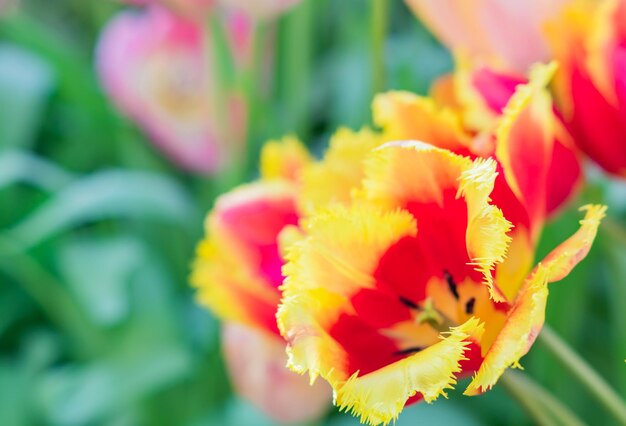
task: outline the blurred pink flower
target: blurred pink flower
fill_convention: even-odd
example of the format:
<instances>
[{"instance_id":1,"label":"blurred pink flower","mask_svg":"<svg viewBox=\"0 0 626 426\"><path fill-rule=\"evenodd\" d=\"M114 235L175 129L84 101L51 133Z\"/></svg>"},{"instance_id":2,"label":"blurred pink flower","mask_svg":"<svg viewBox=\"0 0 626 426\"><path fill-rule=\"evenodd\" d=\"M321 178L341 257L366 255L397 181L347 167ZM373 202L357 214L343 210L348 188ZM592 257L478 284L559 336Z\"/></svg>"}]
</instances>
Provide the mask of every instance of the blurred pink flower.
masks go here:
<instances>
[{"instance_id":1,"label":"blurred pink flower","mask_svg":"<svg viewBox=\"0 0 626 426\"><path fill-rule=\"evenodd\" d=\"M286 368L287 358L285 351L285 343L273 335L254 328L248 327L231 322L225 322L222 328L222 337L224 357L232 381L239 394L260 408L273 419L282 423L301 423L318 419L321 413L325 412L329 404L330 388L324 381L316 381L314 385L309 385L309 377L295 374Z\"/></svg>"},{"instance_id":2,"label":"blurred pink flower","mask_svg":"<svg viewBox=\"0 0 626 426\"><path fill-rule=\"evenodd\" d=\"M207 57L201 29L193 23L177 17L157 6L150 6L141 11L125 11L118 14L104 29L97 50L97 70L105 90L120 110L134 120L151 138L155 145L180 165L190 170L203 173L213 172L228 159L228 153L233 151L245 135L241 132L235 137L223 133L229 129L245 129L246 108L242 98L229 95L224 108L218 108L211 104L215 87L210 64Z\"/></svg>"},{"instance_id":3,"label":"blurred pink flower","mask_svg":"<svg viewBox=\"0 0 626 426\"><path fill-rule=\"evenodd\" d=\"M497 58L504 65L516 71L525 72L531 63L548 60L549 56L547 44L542 31L546 21L555 16L569 0L530 0L526 1L512 0L405 0L418 17L423 20L426 26L448 47L482 59L490 59Z\"/></svg>"}]
</instances>

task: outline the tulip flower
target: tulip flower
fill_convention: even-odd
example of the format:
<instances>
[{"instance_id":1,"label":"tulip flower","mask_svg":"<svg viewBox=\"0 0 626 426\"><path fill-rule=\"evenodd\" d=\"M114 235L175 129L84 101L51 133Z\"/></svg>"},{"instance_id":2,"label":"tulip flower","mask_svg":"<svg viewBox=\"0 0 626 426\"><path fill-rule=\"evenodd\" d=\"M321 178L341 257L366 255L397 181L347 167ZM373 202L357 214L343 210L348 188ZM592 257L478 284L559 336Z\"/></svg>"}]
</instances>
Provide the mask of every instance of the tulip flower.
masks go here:
<instances>
[{"instance_id":1,"label":"tulip flower","mask_svg":"<svg viewBox=\"0 0 626 426\"><path fill-rule=\"evenodd\" d=\"M455 51L460 51L477 59L498 63L512 71L526 73L530 65L536 62L548 60L550 56L542 30L546 21L555 16L569 0L535 0L522 2L514 0L477 0L473 1L459 0L405 0L414 12L424 23L446 46Z\"/></svg>"},{"instance_id":2,"label":"tulip flower","mask_svg":"<svg viewBox=\"0 0 626 426\"><path fill-rule=\"evenodd\" d=\"M200 27L157 6L150 6L140 11L121 11L106 27L101 35L97 51L97 68L103 87L120 110L136 122L148 135L157 147L181 166L194 172L212 173L228 162L230 153L237 150L245 135L241 134L228 135L227 129L245 129L246 108L241 96L234 94L227 96L225 109L218 108L210 101L215 85Z\"/></svg>"},{"instance_id":3,"label":"tulip flower","mask_svg":"<svg viewBox=\"0 0 626 426\"><path fill-rule=\"evenodd\" d=\"M206 222L206 238L199 244L190 282L198 289L198 300L223 321L223 347L225 360L236 391L279 422L299 422L312 420L325 413L330 401L330 389L321 382L312 387L301 377L286 369L285 341L278 332L275 316L281 293L279 288L283 280L281 269L283 265L279 244L285 233L297 227L300 216L297 205L298 181L302 169L310 160L307 150L294 137L267 144L262 153L261 180L240 187L218 198L214 208Z\"/></svg>"},{"instance_id":4,"label":"tulip flower","mask_svg":"<svg viewBox=\"0 0 626 426\"><path fill-rule=\"evenodd\" d=\"M580 149L605 170L614 175L626 178L626 94L624 80L625 72L626 20L626 2L621 0L605 0L596 2L576 2L548 27L548 33L554 56L560 63L560 69L556 81L556 101L564 122Z\"/></svg>"},{"instance_id":5,"label":"tulip flower","mask_svg":"<svg viewBox=\"0 0 626 426\"><path fill-rule=\"evenodd\" d=\"M553 65L535 67L528 82L516 82L514 93L495 100L498 90L484 94L483 104L494 94L493 106L482 112L494 116L481 128L468 128L464 115L451 107L438 105L434 100L396 91L378 96L374 103L374 119L383 131L378 140L416 139L428 142L391 142L357 157L361 186L353 185L346 200L312 211L301 223L301 231L288 248L282 304L278 312L279 327L288 344L289 366L298 373L308 372L312 381L320 375L333 387L337 405L358 415L368 424L387 423L396 418L405 405L420 399L434 400L461 377L475 374L466 394L476 394L490 389L508 366L515 366L530 348L543 323L548 283L560 280L587 254L605 210L603 206L588 206L579 231L533 268L534 249L546 215L546 189L555 138L555 122L546 86L555 69Z\"/></svg>"},{"instance_id":6,"label":"tulip flower","mask_svg":"<svg viewBox=\"0 0 626 426\"><path fill-rule=\"evenodd\" d=\"M553 114L551 99L546 87L555 70L555 64L535 66L527 83L525 77L508 74L498 74L487 69L470 70L462 68L452 77L434 89L438 99L427 98L404 92L394 92L378 95L373 104L374 120L384 130L385 140L421 140L462 155L497 159L499 171L492 198L501 205L508 220L514 224L515 243L511 248L512 255L506 263L511 265L510 274L524 274L533 261L532 255L546 216L556 210L575 194L581 174L577 155L560 123Z\"/></svg>"},{"instance_id":7,"label":"tulip flower","mask_svg":"<svg viewBox=\"0 0 626 426\"><path fill-rule=\"evenodd\" d=\"M473 66L465 59L458 59L454 75L441 77L433 86L433 97L443 105L451 106L459 111L464 127L474 133L480 133L493 127L504 114L507 105L518 87L528 84L528 80L525 76L493 67ZM545 111L554 117L550 124L553 128L554 140L548 171L546 193L546 214L553 215L576 194L582 180L582 174L579 152L571 135L563 125L558 115ZM490 152L475 144L474 153L481 155L490 155Z\"/></svg>"},{"instance_id":8,"label":"tulip flower","mask_svg":"<svg viewBox=\"0 0 626 426\"><path fill-rule=\"evenodd\" d=\"M471 395L489 390L508 367L518 365L520 357L527 353L543 325L549 283L562 279L587 254L605 210L603 206L587 206L579 231L548 255L542 262L519 278L499 274L510 247L516 244L510 233L513 224L505 217L506 206L491 199L500 167L494 159L470 158L419 141L387 143L368 155L362 187L349 205L335 204L310 216L303 224L303 235L288 248L282 304L278 313L279 328L288 343L289 366L298 373L308 372L312 383L320 375L333 387L337 406L360 417L361 421L373 425L392 422L407 404L422 399L431 402L451 388L460 377L475 374L465 393ZM513 173L524 195L529 188L520 169ZM449 136L444 128L438 133L432 135ZM523 123L523 112L516 117Z\"/></svg>"},{"instance_id":9,"label":"tulip flower","mask_svg":"<svg viewBox=\"0 0 626 426\"><path fill-rule=\"evenodd\" d=\"M220 197L206 221L206 238L199 245L191 279L192 284L198 289L198 300L224 321L224 345L225 359L237 390L242 395L262 408L275 419L282 421L303 421L321 415L330 401L330 390L319 383L310 391L306 380L286 370L285 342L278 331L275 316L281 294L283 258L281 253L301 236L300 223L305 217L329 206L350 204L352 194L364 176L364 160L371 150L382 143L380 135L366 128L356 132L343 128L334 134L322 161L313 162L308 152L297 139L290 137L267 143L262 150L260 169L261 178L256 182L242 186Z\"/></svg>"}]
</instances>

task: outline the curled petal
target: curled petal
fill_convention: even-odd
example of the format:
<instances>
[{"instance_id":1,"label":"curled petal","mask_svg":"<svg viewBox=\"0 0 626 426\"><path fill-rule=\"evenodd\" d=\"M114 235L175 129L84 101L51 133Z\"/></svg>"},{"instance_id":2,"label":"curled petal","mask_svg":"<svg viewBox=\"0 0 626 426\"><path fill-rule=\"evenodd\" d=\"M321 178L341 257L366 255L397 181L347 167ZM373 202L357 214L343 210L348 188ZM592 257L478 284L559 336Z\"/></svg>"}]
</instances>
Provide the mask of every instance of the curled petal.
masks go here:
<instances>
[{"instance_id":1,"label":"curled petal","mask_svg":"<svg viewBox=\"0 0 626 426\"><path fill-rule=\"evenodd\" d=\"M489 196L496 177L496 161L479 159L474 161L474 166L463 174L461 178L461 185L459 190L468 202L468 214L469 218L466 237L468 252L474 266L483 274L484 280L489 289L491 298L497 302L503 302L507 300L503 293L495 284L493 280L493 271L496 266L504 261L506 257L511 238L508 234L512 227L511 223L507 221L499 207L489 204Z\"/></svg>"},{"instance_id":2,"label":"curled petal","mask_svg":"<svg viewBox=\"0 0 626 426\"><path fill-rule=\"evenodd\" d=\"M557 281L565 277L587 254L596 235L598 227L607 207L594 205L582 207L586 212L585 218L581 222L581 227L575 234L550 253L534 270L521 288L509 313L505 324L487 354L479 370L466 390L466 395L474 395L490 389L509 366L518 366L519 359L527 353L540 331L544 321L546 304L548 295L548 283Z\"/></svg>"},{"instance_id":3,"label":"curled petal","mask_svg":"<svg viewBox=\"0 0 626 426\"><path fill-rule=\"evenodd\" d=\"M577 264L586 257L596 236L601 221L605 216L607 207L600 205L585 205L580 210L585 212L585 218L580 221L581 227L576 233L546 256L542 263L550 267L550 282L558 281L566 277Z\"/></svg>"},{"instance_id":4,"label":"curled petal","mask_svg":"<svg viewBox=\"0 0 626 426\"><path fill-rule=\"evenodd\" d=\"M449 334L439 342L420 352L376 371L362 376L354 375L344 383L336 386L336 404L343 410L349 411L360 417L362 423L370 425L386 424L396 419L409 399L419 393L429 403L442 395L446 396L445 390L452 388L461 369L461 361L467 360L466 353L469 343L480 340L483 332L483 326L477 319L472 318L457 328L452 328Z\"/></svg>"},{"instance_id":5,"label":"curled petal","mask_svg":"<svg viewBox=\"0 0 626 426\"><path fill-rule=\"evenodd\" d=\"M506 181L516 196L525 206L531 220L532 234L536 234L545 215L547 178L553 151L554 133L551 99L545 87L556 70L556 63L546 66L535 66L531 73L530 81L527 85L519 86L507 105L497 131L496 157L502 165Z\"/></svg>"},{"instance_id":6,"label":"curled petal","mask_svg":"<svg viewBox=\"0 0 626 426\"><path fill-rule=\"evenodd\" d=\"M547 179L548 183L547 192L547 203L546 207L548 215L552 216L559 212L562 207L577 194L583 180L583 175L580 156L580 153L570 140L571 138L563 128L561 124L557 122L557 137L555 140Z\"/></svg>"},{"instance_id":7,"label":"curled petal","mask_svg":"<svg viewBox=\"0 0 626 426\"><path fill-rule=\"evenodd\" d=\"M503 262L510 239L508 235L511 225L498 208L490 204L490 197L497 174L495 161L488 159L478 159L473 162L469 159L421 142L388 143L374 152L367 166L366 178L364 182L364 194L370 202L389 208L405 208L420 205L437 205L442 209L446 201L443 195L452 190L457 200L464 200L466 212L464 218L450 218L450 221L459 223L460 219L466 222L461 234L451 238L460 241L462 253L457 253L466 264L471 265L482 274L494 300L502 302L506 299L493 282L491 273L496 263ZM428 245L431 252L435 250L434 240L442 240L440 227L445 227L445 219L442 213L434 213L437 217L422 217L423 223L418 220L422 236L432 234ZM434 257L451 257L452 247L448 246L441 253L433 252ZM424 212L424 208L413 207Z\"/></svg>"},{"instance_id":8,"label":"curled petal","mask_svg":"<svg viewBox=\"0 0 626 426\"><path fill-rule=\"evenodd\" d=\"M549 270L540 264L531 277L521 289L503 328L494 341L477 373L465 392L466 396L479 394L490 389L509 366L516 366L520 358L528 352L543 325L548 292L547 286L549 274Z\"/></svg>"}]
</instances>

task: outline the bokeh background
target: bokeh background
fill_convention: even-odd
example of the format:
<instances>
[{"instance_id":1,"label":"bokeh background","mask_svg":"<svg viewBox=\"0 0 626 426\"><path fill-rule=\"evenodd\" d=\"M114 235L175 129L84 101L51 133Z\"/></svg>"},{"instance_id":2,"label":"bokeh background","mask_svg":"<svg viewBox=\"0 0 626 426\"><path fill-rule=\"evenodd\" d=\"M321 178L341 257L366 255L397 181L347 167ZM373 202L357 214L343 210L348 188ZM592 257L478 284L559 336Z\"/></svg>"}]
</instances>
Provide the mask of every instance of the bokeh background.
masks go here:
<instances>
[{"instance_id":1,"label":"bokeh background","mask_svg":"<svg viewBox=\"0 0 626 426\"><path fill-rule=\"evenodd\" d=\"M196 244L202 236L202 221L217 194L255 176L259 146L265 140L294 133L320 154L332 133L340 124L356 129L370 122L370 104L374 87L371 4L364 0L306 0L265 27L274 35L262 54L265 72L255 83L258 95L248 117L248 134L239 161L213 176L185 172L154 146L143 131L115 107L104 93L96 75L94 53L102 29L123 5L106 0L25 0L16 8L0 0L0 151L0 425L270 425L275 423L233 393L222 361L218 320L194 302L193 290L188 285L189 268ZM626 186L610 180L589 165L587 187L569 209L544 231L539 258L575 230L579 216L574 207L590 201L608 203L611 212L588 259L563 281L553 286L546 320L622 394L626 394L626 368L613 360L626 358ZM426 93L433 79L452 68L449 53L423 27L400 0L392 0L384 44L384 88ZM407 408L396 424L525 425L531 422L500 387L483 396L468 398L452 391L449 399ZM539 344L522 361L527 373L561 398L591 425L611 424L605 413ZM358 425L357 419L331 411L319 424Z\"/></svg>"}]
</instances>

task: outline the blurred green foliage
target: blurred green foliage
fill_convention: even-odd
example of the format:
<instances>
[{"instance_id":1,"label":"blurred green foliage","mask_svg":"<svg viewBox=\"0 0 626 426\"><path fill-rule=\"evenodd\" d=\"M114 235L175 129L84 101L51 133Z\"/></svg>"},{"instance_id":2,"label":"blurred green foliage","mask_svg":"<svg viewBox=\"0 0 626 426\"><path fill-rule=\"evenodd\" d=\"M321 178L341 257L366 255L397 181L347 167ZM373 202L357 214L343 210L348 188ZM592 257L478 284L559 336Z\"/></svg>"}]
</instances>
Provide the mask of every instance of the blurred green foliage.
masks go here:
<instances>
[{"instance_id":1,"label":"blurred green foliage","mask_svg":"<svg viewBox=\"0 0 626 426\"><path fill-rule=\"evenodd\" d=\"M202 219L217 193L235 182L189 175L175 168L153 148L140 131L114 109L99 88L93 68L93 49L101 28L119 6L100 0L25 0L21 11L0 20L0 425L268 425L273 423L232 393L221 359L218 322L208 312L195 304L187 282L188 266L202 231ZM287 133L299 134L319 153L337 126L359 127L370 122L371 80L368 2L357 0L307 0L279 21L275 71L266 106L253 110L250 161L244 176L252 178L261 141ZM594 200L609 203L611 216L589 258L562 282L552 286L547 320L622 393L626 393L626 310L622 307L626 296L626 188L596 175L575 205ZM450 56L411 15L402 2L393 2L385 51L386 88L426 92L433 78L451 68ZM479 398L465 398L457 392L431 406L423 404L408 408L396 424L503 425L530 424L521 411L499 388ZM538 344L523 361L529 374L561 397L590 424L610 424L610 419ZM572 208L545 230L541 253L558 244L575 229L579 214ZM330 413L324 424L338 426L358 424L352 417Z\"/></svg>"}]
</instances>

